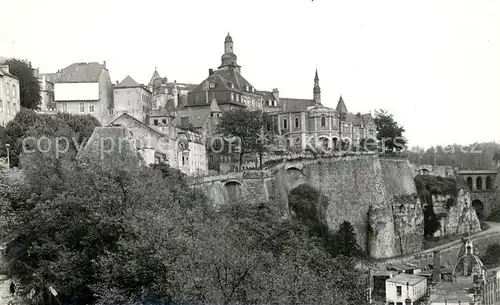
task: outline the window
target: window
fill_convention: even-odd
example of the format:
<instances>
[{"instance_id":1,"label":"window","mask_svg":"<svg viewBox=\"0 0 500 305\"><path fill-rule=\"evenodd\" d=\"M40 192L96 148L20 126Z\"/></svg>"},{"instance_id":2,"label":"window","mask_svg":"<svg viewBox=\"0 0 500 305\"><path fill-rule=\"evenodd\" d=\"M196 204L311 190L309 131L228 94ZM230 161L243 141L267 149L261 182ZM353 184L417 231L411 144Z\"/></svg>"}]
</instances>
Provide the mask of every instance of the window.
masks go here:
<instances>
[{"instance_id":1,"label":"window","mask_svg":"<svg viewBox=\"0 0 500 305\"><path fill-rule=\"evenodd\" d=\"M6 104L7 110L7 114L10 114L11 112L11 107L10 109L11 106L10 101L7 101L7 106Z\"/></svg>"},{"instance_id":2,"label":"window","mask_svg":"<svg viewBox=\"0 0 500 305\"><path fill-rule=\"evenodd\" d=\"M213 88L212 89L216 87L216 83L214 82L210 82L209 88Z\"/></svg>"},{"instance_id":3,"label":"window","mask_svg":"<svg viewBox=\"0 0 500 305\"><path fill-rule=\"evenodd\" d=\"M230 99L233 100L234 100L234 94L232 91L230 94Z\"/></svg>"},{"instance_id":4,"label":"window","mask_svg":"<svg viewBox=\"0 0 500 305\"><path fill-rule=\"evenodd\" d=\"M324 127L326 126L326 118L325 117L321 117L321 126Z\"/></svg>"},{"instance_id":5,"label":"window","mask_svg":"<svg viewBox=\"0 0 500 305\"><path fill-rule=\"evenodd\" d=\"M295 126L295 128L299 128L299 118L296 117L294 120Z\"/></svg>"},{"instance_id":6,"label":"window","mask_svg":"<svg viewBox=\"0 0 500 305\"><path fill-rule=\"evenodd\" d=\"M154 119L154 125L157 126L158 124L158 120L156 119Z\"/></svg>"},{"instance_id":7,"label":"window","mask_svg":"<svg viewBox=\"0 0 500 305\"><path fill-rule=\"evenodd\" d=\"M167 123L167 120L166 119L162 119L162 123L165 124Z\"/></svg>"},{"instance_id":8,"label":"window","mask_svg":"<svg viewBox=\"0 0 500 305\"><path fill-rule=\"evenodd\" d=\"M182 117L181 120L181 125L184 126L188 126L189 122L189 117L185 116L187 117Z\"/></svg>"},{"instance_id":9,"label":"window","mask_svg":"<svg viewBox=\"0 0 500 305\"><path fill-rule=\"evenodd\" d=\"M152 105L153 108L157 108L157 101L155 100L153 100L153 107Z\"/></svg>"},{"instance_id":10,"label":"window","mask_svg":"<svg viewBox=\"0 0 500 305\"><path fill-rule=\"evenodd\" d=\"M6 93L7 97L10 97L10 87L8 83L7 82L5 86L6 88Z\"/></svg>"},{"instance_id":11,"label":"window","mask_svg":"<svg viewBox=\"0 0 500 305\"><path fill-rule=\"evenodd\" d=\"M240 100L240 96L238 95L236 95L236 101L239 102Z\"/></svg>"},{"instance_id":12,"label":"window","mask_svg":"<svg viewBox=\"0 0 500 305\"><path fill-rule=\"evenodd\" d=\"M111 108L108 109L108 114L112 115L113 113L113 109Z\"/></svg>"},{"instance_id":13,"label":"window","mask_svg":"<svg viewBox=\"0 0 500 305\"><path fill-rule=\"evenodd\" d=\"M95 111L95 107L93 103L89 103L89 111L90 113L94 113Z\"/></svg>"},{"instance_id":14,"label":"window","mask_svg":"<svg viewBox=\"0 0 500 305\"><path fill-rule=\"evenodd\" d=\"M3 102L4 101L0 100L0 113L4 112L3 111Z\"/></svg>"},{"instance_id":15,"label":"window","mask_svg":"<svg viewBox=\"0 0 500 305\"><path fill-rule=\"evenodd\" d=\"M80 103L79 106L80 106L79 109L80 107L80 112L83 112L81 113L85 112L85 103Z\"/></svg>"},{"instance_id":16,"label":"window","mask_svg":"<svg viewBox=\"0 0 500 305\"><path fill-rule=\"evenodd\" d=\"M287 119L284 119L283 122L283 127L284 129L288 128Z\"/></svg>"},{"instance_id":17,"label":"window","mask_svg":"<svg viewBox=\"0 0 500 305\"><path fill-rule=\"evenodd\" d=\"M16 86L14 85L12 85L12 97L15 98L16 98Z\"/></svg>"},{"instance_id":18,"label":"window","mask_svg":"<svg viewBox=\"0 0 500 305\"><path fill-rule=\"evenodd\" d=\"M67 112L67 103L64 103L62 104L63 112Z\"/></svg>"},{"instance_id":19,"label":"window","mask_svg":"<svg viewBox=\"0 0 500 305\"><path fill-rule=\"evenodd\" d=\"M397 294L397 296L401 296L402 294L402 286L396 286Z\"/></svg>"}]
</instances>

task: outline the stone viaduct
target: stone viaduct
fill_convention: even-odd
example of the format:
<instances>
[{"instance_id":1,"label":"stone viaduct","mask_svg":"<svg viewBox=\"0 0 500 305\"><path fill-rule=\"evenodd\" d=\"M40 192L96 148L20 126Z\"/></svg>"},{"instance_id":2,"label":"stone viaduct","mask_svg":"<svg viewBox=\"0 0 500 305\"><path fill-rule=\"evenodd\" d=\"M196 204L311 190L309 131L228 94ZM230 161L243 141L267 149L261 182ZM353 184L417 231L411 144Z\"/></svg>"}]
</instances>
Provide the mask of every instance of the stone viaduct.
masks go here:
<instances>
[{"instance_id":1,"label":"stone viaduct","mask_svg":"<svg viewBox=\"0 0 500 305\"><path fill-rule=\"evenodd\" d=\"M458 176L466 182L471 191L471 198L473 207L475 208L479 218L482 220L486 219L491 213L494 208L500 208L500 200L499 196L500 190L500 179L498 179L498 169L472 169L470 170L458 170Z\"/></svg>"}]
</instances>

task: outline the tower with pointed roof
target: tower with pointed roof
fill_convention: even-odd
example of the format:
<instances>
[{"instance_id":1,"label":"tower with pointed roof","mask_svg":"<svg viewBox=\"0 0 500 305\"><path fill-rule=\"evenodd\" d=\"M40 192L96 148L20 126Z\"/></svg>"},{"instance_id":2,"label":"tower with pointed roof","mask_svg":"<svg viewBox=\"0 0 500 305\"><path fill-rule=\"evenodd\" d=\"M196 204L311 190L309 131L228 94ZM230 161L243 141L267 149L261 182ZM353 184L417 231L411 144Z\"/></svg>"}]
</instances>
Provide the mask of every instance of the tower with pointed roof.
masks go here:
<instances>
[{"instance_id":1,"label":"tower with pointed roof","mask_svg":"<svg viewBox=\"0 0 500 305\"><path fill-rule=\"evenodd\" d=\"M313 100L314 98L315 105L321 105L321 90L319 84L319 80L318 73L317 69L316 69L314 81L313 94Z\"/></svg>"},{"instance_id":2,"label":"tower with pointed roof","mask_svg":"<svg viewBox=\"0 0 500 305\"><path fill-rule=\"evenodd\" d=\"M233 42L232 38L228 32L228 34L225 39L224 44L224 53L221 57L221 64L218 68L222 70L225 69L233 68L239 73L241 73L241 68L242 67L237 64L237 57L234 53L233 46Z\"/></svg>"}]
</instances>

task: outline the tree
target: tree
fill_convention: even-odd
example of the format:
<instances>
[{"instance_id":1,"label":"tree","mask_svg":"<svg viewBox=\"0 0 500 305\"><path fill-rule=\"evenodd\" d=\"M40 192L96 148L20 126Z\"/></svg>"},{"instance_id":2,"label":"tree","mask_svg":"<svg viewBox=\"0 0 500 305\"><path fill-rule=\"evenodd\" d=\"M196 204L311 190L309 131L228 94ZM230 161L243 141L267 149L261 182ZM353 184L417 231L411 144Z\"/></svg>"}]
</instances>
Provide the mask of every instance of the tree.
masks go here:
<instances>
[{"instance_id":1,"label":"tree","mask_svg":"<svg viewBox=\"0 0 500 305\"><path fill-rule=\"evenodd\" d=\"M481 256L481 260L486 267L489 268L494 268L499 266L500 264L500 256L497 254L500 253L500 244L490 244L492 245L488 245L488 246L484 254L484 255Z\"/></svg>"},{"instance_id":2,"label":"tree","mask_svg":"<svg viewBox=\"0 0 500 305\"><path fill-rule=\"evenodd\" d=\"M349 257L354 256L359 256L362 252L357 242L356 235L354 231L354 228L350 222L344 221L340 226L336 234L336 239L338 246L338 253L345 256Z\"/></svg>"},{"instance_id":3,"label":"tree","mask_svg":"<svg viewBox=\"0 0 500 305\"><path fill-rule=\"evenodd\" d=\"M23 61L16 59L10 59L3 63L9 66L9 72L15 76L19 79L20 103L22 107L30 109L39 110L41 101L41 89L40 82L35 74L35 70L31 67L31 63L27 63Z\"/></svg>"},{"instance_id":4,"label":"tree","mask_svg":"<svg viewBox=\"0 0 500 305\"><path fill-rule=\"evenodd\" d=\"M245 108L235 110L226 112L225 112L218 122L217 127L218 133L228 137L233 137L238 139L239 143L239 163L241 169L242 167L243 157L245 154L255 152L255 153L263 151L265 143L262 138L265 121L262 111L258 110L248 110Z\"/></svg>"},{"instance_id":5,"label":"tree","mask_svg":"<svg viewBox=\"0 0 500 305\"><path fill-rule=\"evenodd\" d=\"M407 141L403 136L405 129L397 123L394 119L392 114L390 114L385 110L382 109L375 112L375 116L374 120L377 127L377 138L382 146L383 151L384 153L386 148L390 151L396 150L399 151L403 149L407 142Z\"/></svg>"}]
</instances>

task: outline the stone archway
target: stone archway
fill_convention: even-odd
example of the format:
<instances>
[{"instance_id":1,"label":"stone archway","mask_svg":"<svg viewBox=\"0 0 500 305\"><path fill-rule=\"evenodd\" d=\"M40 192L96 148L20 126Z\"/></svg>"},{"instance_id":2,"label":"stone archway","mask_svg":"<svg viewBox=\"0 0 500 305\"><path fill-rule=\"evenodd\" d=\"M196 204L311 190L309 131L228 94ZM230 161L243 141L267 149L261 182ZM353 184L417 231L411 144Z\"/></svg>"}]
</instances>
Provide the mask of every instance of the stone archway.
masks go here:
<instances>
[{"instance_id":1,"label":"stone archway","mask_svg":"<svg viewBox=\"0 0 500 305\"><path fill-rule=\"evenodd\" d=\"M303 175L302 171L295 167L291 167L286 170L286 175L288 184L291 190L292 189L296 187L301 183L303 176Z\"/></svg>"},{"instance_id":2,"label":"stone archway","mask_svg":"<svg viewBox=\"0 0 500 305\"><path fill-rule=\"evenodd\" d=\"M320 137L319 139L321 144L321 148L324 150L328 150L329 148L329 139L325 137Z\"/></svg>"},{"instance_id":3,"label":"stone archway","mask_svg":"<svg viewBox=\"0 0 500 305\"><path fill-rule=\"evenodd\" d=\"M467 184L470 190L474 189L473 188L473 181L472 177L468 177L466 181L467 181Z\"/></svg>"},{"instance_id":4,"label":"stone archway","mask_svg":"<svg viewBox=\"0 0 500 305\"><path fill-rule=\"evenodd\" d=\"M491 176L487 176L486 179L486 189L491 190L489 189L493 189L492 183L492 179Z\"/></svg>"},{"instance_id":5,"label":"stone archway","mask_svg":"<svg viewBox=\"0 0 500 305\"><path fill-rule=\"evenodd\" d=\"M224 184L225 188L228 197L228 201L230 202L234 202L238 201L242 199L242 186L239 182L235 181L230 181Z\"/></svg>"},{"instance_id":6,"label":"stone archway","mask_svg":"<svg viewBox=\"0 0 500 305\"><path fill-rule=\"evenodd\" d=\"M333 147L334 149L338 149L339 141L337 137L333 137L332 139Z\"/></svg>"},{"instance_id":7,"label":"stone archway","mask_svg":"<svg viewBox=\"0 0 500 305\"><path fill-rule=\"evenodd\" d=\"M477 215L479 220L484 220L485 217L484 206L483 202L480 200L476 199L472 201L472 206L476 212Z\"/></svg>"}]
</instances>

